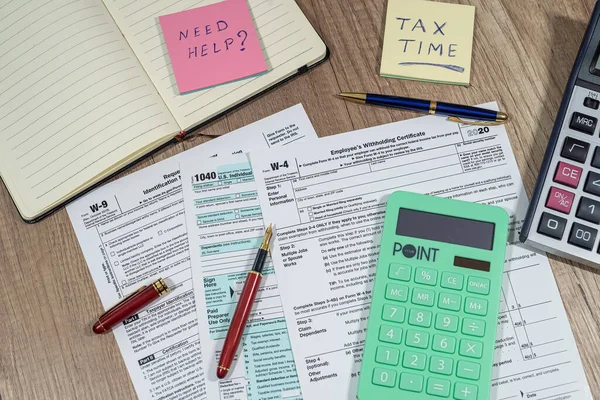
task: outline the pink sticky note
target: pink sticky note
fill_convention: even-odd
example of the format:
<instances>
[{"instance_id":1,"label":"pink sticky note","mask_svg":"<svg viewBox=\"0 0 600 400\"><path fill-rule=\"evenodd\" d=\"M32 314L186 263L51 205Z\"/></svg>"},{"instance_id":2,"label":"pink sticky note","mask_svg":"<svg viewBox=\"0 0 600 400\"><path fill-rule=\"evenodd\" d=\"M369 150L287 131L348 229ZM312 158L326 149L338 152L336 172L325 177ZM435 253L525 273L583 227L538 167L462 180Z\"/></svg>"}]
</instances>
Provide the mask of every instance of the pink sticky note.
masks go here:
<instances>
[{"instance_id":1,"label":"pink sticky note","mask_svg":"<svg viewBox=\"0 0 600 400\"><path fill-rule=\"evenodd\" d=\"M160 22L179 91L183 93L224 83L258 74L268 70L261 47L246 0L227 0L221 2L159 17Z\"/></svg>"}]
</instances>

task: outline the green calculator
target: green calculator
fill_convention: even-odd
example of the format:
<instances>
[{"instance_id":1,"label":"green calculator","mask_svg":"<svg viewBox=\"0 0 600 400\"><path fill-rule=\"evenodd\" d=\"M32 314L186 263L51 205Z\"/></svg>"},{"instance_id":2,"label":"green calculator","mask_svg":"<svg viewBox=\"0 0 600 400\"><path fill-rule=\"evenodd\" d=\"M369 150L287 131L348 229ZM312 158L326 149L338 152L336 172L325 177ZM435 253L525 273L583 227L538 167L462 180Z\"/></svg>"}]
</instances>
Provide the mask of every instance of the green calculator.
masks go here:
<instances>
[{"instance_id":1,"label":"green calculator","mask_svg":"<svg viewBox=\"0 0 600 400\"><path fill-rule=\"evenodd\" d=\"M384 399L427 400L448 398L459 400L488 400L489 396L508 227L508 214L498 207L398 191L389 195L374 286L358 391L358 400Z\"/></svg>"}]
</instances>

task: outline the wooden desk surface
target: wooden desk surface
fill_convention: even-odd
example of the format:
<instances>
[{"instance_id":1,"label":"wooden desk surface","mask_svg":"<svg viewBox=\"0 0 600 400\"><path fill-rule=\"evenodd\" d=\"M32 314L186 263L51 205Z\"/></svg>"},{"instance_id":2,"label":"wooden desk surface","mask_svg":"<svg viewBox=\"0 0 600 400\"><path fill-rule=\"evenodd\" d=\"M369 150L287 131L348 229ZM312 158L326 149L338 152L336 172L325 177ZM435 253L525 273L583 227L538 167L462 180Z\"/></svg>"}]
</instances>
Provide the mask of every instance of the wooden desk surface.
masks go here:
<instances>
[{"instance_id":1,"label":"wooden desk surface","mask_svg":"<svg viewBox=\"0 0 600 400\"><path fill-rule=\"evenodd\" d=\"M331 58L328 62L207 127L203 134L220 135L298 103L303 104L319 135L324 136L415 117L413 113L349 104L332 97L340 91L370 91L472 104L496 100L512 117L507 129L527 191L531 194L562 94L594 4L594 0L454 0L476 6L476 17L471 86L467 88L380 78L378 74L386 0L298 0L299 4L331 49ZM113 335L93 336L89 326L103 310L65 209L36 224L30 226L22 222L4 186L0 184L0 274L3 284L0 296L0 400L45 399L135 399L136 395ZM600 395L600 275L592 270L552 256L551 263L575 336L592 391ZM204 142L207 137L199 137L156 155L129 172Z\"/></svg>"}]
</instances>

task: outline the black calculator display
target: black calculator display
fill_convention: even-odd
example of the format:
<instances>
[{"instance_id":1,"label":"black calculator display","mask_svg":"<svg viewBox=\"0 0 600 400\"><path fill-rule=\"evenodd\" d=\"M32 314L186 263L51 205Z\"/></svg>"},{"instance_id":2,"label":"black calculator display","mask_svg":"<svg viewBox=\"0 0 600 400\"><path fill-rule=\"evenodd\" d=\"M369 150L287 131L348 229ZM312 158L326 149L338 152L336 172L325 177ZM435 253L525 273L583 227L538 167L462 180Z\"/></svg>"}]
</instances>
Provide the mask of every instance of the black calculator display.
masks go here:
<instances>
[{"instance_id":1,"label":"black calculator display","mask_svg":"<svg viewBox=\"0 0 600 400\"><path fill-rule=\"evenodd\" d=\"M600 2L595 8L569 79L555 123L520 237L521 241L554 254L594 266L600 266L600 127L598 123L600 116Z\"/></svg>"}]
</instances>

